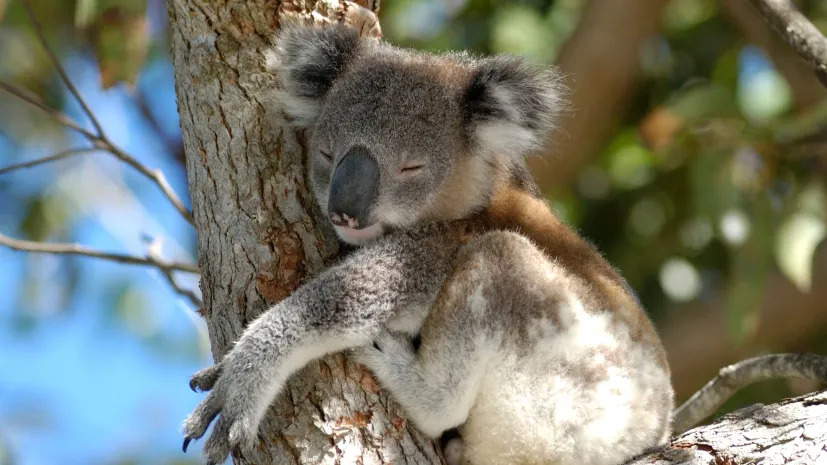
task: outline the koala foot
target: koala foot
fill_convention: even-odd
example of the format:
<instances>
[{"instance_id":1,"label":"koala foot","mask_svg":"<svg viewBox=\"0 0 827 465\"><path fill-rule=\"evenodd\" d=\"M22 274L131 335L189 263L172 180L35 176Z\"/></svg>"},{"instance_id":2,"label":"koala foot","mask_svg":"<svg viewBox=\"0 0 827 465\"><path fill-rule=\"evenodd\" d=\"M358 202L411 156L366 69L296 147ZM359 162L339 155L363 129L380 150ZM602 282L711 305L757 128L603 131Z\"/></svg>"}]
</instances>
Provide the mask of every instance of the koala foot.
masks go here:
<instances>
[{"instance_id":1,"label":"koala foot","mask_svg":"<svg viewBox=\"0 0 827 465\"><path fill-rule=\"evenodd\" d=\"M464 448L464 443L460 437L456 437L449 440L444 444L442 452L447 465L465 465L463 460Z\"/></svg>"},{"instance_id":2,"label":"koala foot","mask_svg":"<svg viewBox=\"0 0 827 465\"><path fill-rule=\"evenodd\" d=\"M256 373L251 374L239 370L229 361L197 372L190 381L190 388L211 391L185 421L182 429L185 436L182 447L184 453L192 440L201 438L206 432L211 423L217 418L210 436L204 445L203 451L207 464L216 465L224 462L231 453L235 457L241 457L244 451L252 447L257 439L258 415L260 403L270 401L266 396L266 389Z\"/></svg>"},{"instance_id":3,"label":"koala foot","mask_svg":"<svg viewBox=\"0 0 827 465\"><path fill-rule=\"evenodd\" d=\"M221 375L223 370L223 366L221 361L213 366L200 370L191 377L189 384L190 389L196 392L201 391L203 392L210 391L218 380Z\"/></svg>"}]
</instances>

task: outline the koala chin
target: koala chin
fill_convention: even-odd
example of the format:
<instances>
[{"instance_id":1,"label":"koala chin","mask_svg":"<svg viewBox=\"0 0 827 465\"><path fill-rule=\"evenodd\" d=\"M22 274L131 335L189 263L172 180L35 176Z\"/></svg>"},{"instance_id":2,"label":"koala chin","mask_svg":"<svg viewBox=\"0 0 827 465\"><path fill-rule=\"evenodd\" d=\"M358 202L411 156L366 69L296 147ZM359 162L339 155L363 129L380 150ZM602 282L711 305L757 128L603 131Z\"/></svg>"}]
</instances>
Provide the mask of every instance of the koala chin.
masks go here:
<instances>
[{"instance_id":1,"label":"koala chin","mask_svg":"<svg viewBox=\"0 0 827 465\"><path fill-rule=\"evenodd\" d=\"M509 56L477 58L464 54L435 55L400 49L377 40L364 38L347 26L285 28L266 57L267 68L278 77L277 101L293 123L310 134L309 175L314 196L342 240L361 247L309 281L253 321L222 361L193 375L190 387L211 391L184 423L185 447L216 423L203 449L209 464L223 463L230 451L254 448L260 421L291 375L311 361L331 352L349 350L372 372L417 428L433 438L458 429L462 447L453 439L448 450L456 463L493 464L618 465L668 438L674 398L665 353L654 328L630 287L598 251L552 213L525 167L524 157L545 144L564 105L558 73Z\"/></svg>"}]
</instances>

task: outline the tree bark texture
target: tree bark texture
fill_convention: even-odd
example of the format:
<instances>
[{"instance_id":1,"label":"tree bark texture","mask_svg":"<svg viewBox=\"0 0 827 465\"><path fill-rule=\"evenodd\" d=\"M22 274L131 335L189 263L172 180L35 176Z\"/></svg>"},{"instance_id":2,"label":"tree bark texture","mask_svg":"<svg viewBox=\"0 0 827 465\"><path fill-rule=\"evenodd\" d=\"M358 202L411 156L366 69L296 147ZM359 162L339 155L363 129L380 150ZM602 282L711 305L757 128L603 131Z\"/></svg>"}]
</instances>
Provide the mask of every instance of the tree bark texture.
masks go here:
<instances>
[{"instance_id":1,"label":"tree bark texture","mask_svg":"<svg viewBox=\"0 0 827 465\"><path fill-rule=\"evenodd\" d=\"M221 360L249 322L269 306L290 294L302 281L318 273L339 251L326 219L319 214L305 179L305 142L302 134L290 130L270 98L276 79L263 70L262 55L280 24L293 20L310 22L343 21L355 24L364 34L381 35L375 14L378 1L370 1L168 0L177 95L198 244L204 307L214 359ZM435 445L409 426L401 411L379 389L370 374L339 353L313 363L295 375L271 407L260 428L260 442L253 456L234 460L238 464L440 464ZM822 394L743 413L678 437L672 446L640 458L635 464L694 463L739 464L724 457L769 456L810 457L814 465L825 458L827 398Z\"/></svg>"},{"instance_id":2,"label":"tree bark texture","mask_svg":"<svg viewBox=\"0 0 827 465\"><path fill-rule=\"evenodd\" d=\"M673 439L670 445L632 461L628 465L714 465L763 464L827 465L827 390L766 406L757 405L739 410L723 417L714 423L688 431Z\"/></svg>"},{"instance_id":3,"label":"tree bark texture","mask_svg":"<svg viewBox=\"0 0 827 465\"><path fill-rule=\"evenodd\" d=\"M381 34L375 14L379 1L345 2L340 1L196 0L168 0L176 89L198 245L204 307L214 359L221 360L249 322L271 305L289 295L304 280L319 272L337 252L337 243L326 221L318 212L304 175L304 138L285 126L280 110L269 100L276 79L263 70L262 53L269 45L280 23L293 20L309 22L344 21L354 23L366 34ZM341 354L311 364L295 376L270 409L260 429L260 441L255 456L238 459L234 463L269 464L380 464L438 464L437 452L432 443L412 429L363 368L350 362Z\"/></svg>"}]
</instances>

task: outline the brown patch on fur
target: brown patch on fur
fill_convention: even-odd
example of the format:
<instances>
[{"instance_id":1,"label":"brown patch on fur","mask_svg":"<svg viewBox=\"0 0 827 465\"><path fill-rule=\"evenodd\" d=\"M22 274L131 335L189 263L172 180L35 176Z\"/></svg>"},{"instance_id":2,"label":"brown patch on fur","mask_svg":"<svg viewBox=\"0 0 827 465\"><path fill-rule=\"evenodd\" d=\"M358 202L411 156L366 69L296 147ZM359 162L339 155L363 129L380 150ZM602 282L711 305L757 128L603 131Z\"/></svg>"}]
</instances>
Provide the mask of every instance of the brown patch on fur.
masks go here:
<instances>
[{"instance_id":1,"label":"brown patch on fur","mask_svg":"<svg viewBox=\"0 0 827 465\"><path fill-rule=\"evenodd\" d=\"M636 299L628 290L624 280L596 249L556 216L544 200L514 185L515 180L520 178L509 173L501 176L487 208L480 216L482 222L489 230L506 230L516 232L532 240L549 258L590 287L591 294L599 308L615 313L619 319L627 325L633 340L647 342L656 349L659 363L667 369L666 356L652 323Z\"/></svg>"}]
</instances>

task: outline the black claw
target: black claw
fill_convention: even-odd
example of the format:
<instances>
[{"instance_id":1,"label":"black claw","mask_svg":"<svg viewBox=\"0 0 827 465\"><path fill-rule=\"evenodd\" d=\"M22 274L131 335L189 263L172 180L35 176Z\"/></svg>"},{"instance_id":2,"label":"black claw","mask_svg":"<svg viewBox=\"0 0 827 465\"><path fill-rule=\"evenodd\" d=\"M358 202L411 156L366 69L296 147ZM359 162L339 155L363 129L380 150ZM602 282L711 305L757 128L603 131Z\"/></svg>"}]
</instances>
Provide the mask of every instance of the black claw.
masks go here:
<instances>
[{"instance_id":1,"label":"black claw","mask_svg":"<svg viewBox=\"0 0 827 465\"><path fill-rule=\"evenodd\" d=\"M377 342L375 341L373 341L373 347L377 350L381 351L381 350Z\"/></svg>"},{"instance_id":2,"label":"black claw","mask_svg":"<svg viewBox=\"0 0 827 465\"><path fill-rule=\"evenodd\" d=\"M240 460L244 460L244 456L241 449L240 445L236 445L232 447L231 453L233 457L234 458Z\"/></svg>"},{"instance_id":3,"label":"black claw","mask_svg":"<svg viewBox=\"0 0 827 465\"><path fill-rule=\"evenodd\" d=\"M190 442L191 442L191 438L187 437L186 437L183 442L182 450L185 454L187 451L187 449Z\"/></svg>"},{"instance_id":4,"label":"black claw","mask_svg":"<svg viewBox=\"0 0 827 465\"><path fill-rule=\"evenodd\" d=\"M189 386L192 391L197 393L198 392L197 389L198 386L195 379L194 378L189 381Z\"/></svg>"}]
</instances>

